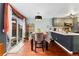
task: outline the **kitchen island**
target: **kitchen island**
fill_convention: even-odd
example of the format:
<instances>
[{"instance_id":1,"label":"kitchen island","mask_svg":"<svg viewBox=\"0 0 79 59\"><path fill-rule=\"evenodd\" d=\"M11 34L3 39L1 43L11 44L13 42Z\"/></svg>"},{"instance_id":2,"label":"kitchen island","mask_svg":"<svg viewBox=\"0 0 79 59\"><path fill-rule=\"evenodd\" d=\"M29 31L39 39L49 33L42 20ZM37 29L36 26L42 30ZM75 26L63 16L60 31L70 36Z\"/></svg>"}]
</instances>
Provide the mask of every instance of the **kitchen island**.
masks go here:
<instances>
[{"instance_id":1,"label":"kitchen island","mask_svg":"<svg viewBox=\"0 0 79 59\"><path fill-rule=\"evenodd\" d=\"M66 33L67 32L62 32L54 31L50 30L52 38L57 44L63 48L70 53L77 52L79 52L79 33L74 33L70 32Z\"/></svg>"}]
</instances>

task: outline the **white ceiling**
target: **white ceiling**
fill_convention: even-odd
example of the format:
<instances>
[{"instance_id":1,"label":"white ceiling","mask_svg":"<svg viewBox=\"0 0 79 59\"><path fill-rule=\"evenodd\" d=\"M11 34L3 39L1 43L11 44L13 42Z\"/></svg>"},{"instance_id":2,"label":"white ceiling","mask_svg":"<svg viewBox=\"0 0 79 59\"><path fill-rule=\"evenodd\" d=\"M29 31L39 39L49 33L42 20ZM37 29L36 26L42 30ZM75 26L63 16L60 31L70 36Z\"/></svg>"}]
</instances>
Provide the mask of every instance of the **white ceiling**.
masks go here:
<instances>
[{"instance_id":1,"label":"white ceiling","mask_svg":"<svg viewBox=\"0 0 79 59\"><path fill-rule=\"evenodd\" d=\"M79 13L79 4L77 3L73 4L75 3L12 3L12 4L18 11L24 15L29 18L31 18L35 17L36 14L37 16L37 12L40 12L40 15L44 16L42 17L51 18L57 16L66 16L66 14L70 13L71 12L71 13L75 12ZM71 9L72 11L70 11Z\"/></svg>"}]
</instances>

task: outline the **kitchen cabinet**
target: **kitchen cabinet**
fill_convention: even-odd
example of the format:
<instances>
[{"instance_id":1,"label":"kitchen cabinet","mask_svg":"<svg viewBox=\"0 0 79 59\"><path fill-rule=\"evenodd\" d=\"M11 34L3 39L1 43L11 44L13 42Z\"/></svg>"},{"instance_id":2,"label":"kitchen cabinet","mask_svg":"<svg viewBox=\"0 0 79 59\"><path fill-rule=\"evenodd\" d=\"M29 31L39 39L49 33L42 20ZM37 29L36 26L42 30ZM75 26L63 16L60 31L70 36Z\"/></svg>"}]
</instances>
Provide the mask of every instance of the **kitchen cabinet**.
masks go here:
<instances>
[{"instance_id":1,"label":"kitchen cabinet","mask_svg":"<svg viewBox=\"0 0 79 59\"><path fill-rule=\"evenodd\" d=\"M70 32L74 32L78 31L79 27L78 29L79 25L79 21L78 23L77 20L78 22L77 17L74 17L69 16L65 17L56 17L52 19L52 26L55 27L62 27L64 31L66 28L69 29Z\"/></svg>"},{"instance_id":2,"label":"kitchen cabinet","mask_svg":"<svg viewBox=\"0 0 79 59\"><path fill-rule=\"evenodd\" d=\"M53 18L53 22L52 20L53 24L53 26L58 27L64 26L64 19L62 18Z\"/></svg>"},{"instance_id":3,"label":"kitchen cabinet","mask_svg":"<svg viewBox=\"0 0 79 59\"><path fill-rule=\"evenodd\" d=\"M72 31L75 32L79 33L79 19L78 21L79 18L78 17L74 17L73 22L73 24Z\"/></svg>"},{"instance_id":4,"label":"kitchen cabinet","mask_svg":"<svg viewBox=\"0 0 79 59\"><path fill-rule=\"evenodd\" d=\"M59 18L53 18L52 21L52 25L56 27L59 27L64 26L64 22L65 24L69 24L73 25L73 18L63 17Z\"/></svg>"},{"instance_id":5,"label":"kitchen cabinet","mask_svg":"<svg viewBox=\"0 0 79 59\"><path fill-rule=\"evenodd\" d=\"M51 32L52 39L57 42L65 48L70 51L75 52L79 52L79 34L77 35L67 35L66 33L66 35L53 32ZM76 33L75 32L75 34L76 34Z\"/></svg>"},{"instance_id":6,"label":"kitchen cabinet","mask_svg":"<svg viewBox=\"0 0 79 59\"><path fill-rule=\"evenodd\" d=\"M64 23L71 24L73 25L73 18L65 18Z\"/></svg>"},{"instance_id":7,"label":"kitchen cabinet","mask_svg":"<svg viewBox=\"0 0 79 59\"><path fill-rule=\"evenodd\" d=\"M61 45L64 46L65 48L69 50L72 51L72 47L71 46L72 46L72 40L73 40L71 36L63 36L64 35L56 34L56 33L51 32L51 35L54 40L61 44ZM71 39L72 39L72 40Z\"/></svg>"}]
</instances>

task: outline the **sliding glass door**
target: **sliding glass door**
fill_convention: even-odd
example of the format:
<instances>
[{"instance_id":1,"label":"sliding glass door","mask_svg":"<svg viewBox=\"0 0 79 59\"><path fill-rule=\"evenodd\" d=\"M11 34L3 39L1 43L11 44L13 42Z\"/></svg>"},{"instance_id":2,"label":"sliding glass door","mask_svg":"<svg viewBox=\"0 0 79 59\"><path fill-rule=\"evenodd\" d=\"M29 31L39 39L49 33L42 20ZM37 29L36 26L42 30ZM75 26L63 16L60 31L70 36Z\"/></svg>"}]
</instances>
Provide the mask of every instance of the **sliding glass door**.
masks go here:
<instances>
[{"instance_id":1,"label":"sliding glass door","mask_svg":"<svg viewBox=\"0 0 79 59\"><path fill-rule=\"evenodd\" d=\"M18 41L19 43L22 39L22 27L19 23L18 25Z\"/></svg>"},{"instance_id":2,"label":"sliding glass door","mask_svg":"<svg viewBox=\"0 0 79 59\"><path fill-rule=\"evenodd\" d=\"M12 36L11 43L11 47L16 45L17 43L17 23L16 19L12 19Z\"/></svg>"}]
</instances>

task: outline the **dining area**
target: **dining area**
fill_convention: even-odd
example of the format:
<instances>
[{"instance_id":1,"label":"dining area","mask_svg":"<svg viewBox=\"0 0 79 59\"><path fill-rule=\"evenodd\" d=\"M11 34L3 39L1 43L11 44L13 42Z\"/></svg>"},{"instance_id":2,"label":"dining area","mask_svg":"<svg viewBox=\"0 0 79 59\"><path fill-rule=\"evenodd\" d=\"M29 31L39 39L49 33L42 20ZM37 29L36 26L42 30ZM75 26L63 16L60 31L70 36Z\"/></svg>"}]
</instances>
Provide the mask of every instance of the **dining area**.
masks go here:
<instances>
[{"instance_id":1,"label":"dining area","mask_svg":"<svg viewBox=\"0 0 79 59\"><path fill-rule=\"evenodd\" d=\"M45 25L42 20L43 20L42 16L38 15L36 17L35 15L35 20L33 30L30 32L29 39L31 42L31 50L37 52L36 49L38 48L42 48L43 53L45 50L48 51L48 47L50 43L51 39L51 38L48 31L45 29Z\"/></svg>"},{"instance_id":2,"label":"dining area","mask_svg":"<svg viewBox=\"0 0 79 59\"><path fill-rule=\"evenodd\" d=\"M41 48L44 53L45 50L48 51L48 47L50 43L51 40L49 36L48 37L48 32L44 33L43 32L37 33L33 32L30 36L31 46L31 50L37 52L36 50L37 48Z\"/></svg>"}]
</instances>

